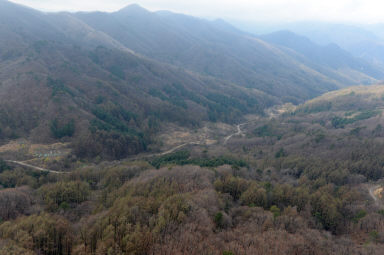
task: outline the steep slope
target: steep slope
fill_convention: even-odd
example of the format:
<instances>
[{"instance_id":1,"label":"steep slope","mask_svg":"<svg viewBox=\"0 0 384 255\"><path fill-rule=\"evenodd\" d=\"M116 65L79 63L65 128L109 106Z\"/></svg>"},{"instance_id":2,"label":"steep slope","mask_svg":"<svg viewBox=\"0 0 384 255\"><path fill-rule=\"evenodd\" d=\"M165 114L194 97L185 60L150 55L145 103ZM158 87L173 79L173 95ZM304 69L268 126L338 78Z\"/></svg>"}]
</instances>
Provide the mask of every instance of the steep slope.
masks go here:
<instances>
[{"instance_id":1,"label":"steep slope","mask_svg":"<svg viewBox=\"0 0 384 255\"><path fill-rule=\"evenodd\" d=\"M0 113L0 139L5 140L20 137L27 138L35 142L53 142L58 140L74 142L77 155L86 157L105 156L111 158L120 158L145 150L156 141L155 135L170 122L189 127L201 126L204 121L240 122L247 113L262 114L264 109L284 101L298 102L341 86L336 77L328 76L303 63L302 57L243 33L221 21L210 22L167 12L151 13L137 6L131 6L112 14L101 13L77 14L47 14L2 0L0 6ZM88 19L100 22L93 25Z\"/></svg>"},{"instance_id":2,"label":"steep slope","mask_svg":"<svg viewBox=\"0 0 384 255\"><path fill-rule=\"evenodd\" d=\"M260 36L260 38L270 43L291 49L307 58L311 63L307 61L308 65L328 76L332 77L331 71L333 71L334 78L340 80L345 79L345 83L353 83L353 79L360 79L361 83L371 84L372 80L370 77L378 79L383 79L383 69L368 63L365 60L357 58L348 52L342 49L335 44L329 44L325 46L318 45L307 38L288 31L279 31L277 32ZM322 67L325 71L320 71Z\"/></svg>"},{"instance_id":3,"label":"steep slope","mask_svg":"<svg viewBox=\"0 0 384 255\"><path fill-rule=\"evenodd\" d=\"M204 121L221 121L230 122L239 121L245 113L262 113L263 109L279 101L254 89L247 89L228 82L195 74L136 55L107 36L94 30L72 16L64 14L48 15L6 2L1 2L1 13L13 14L1 16L0 34L5 35L0 42L4 49L0 54L0 135L2 139L21 137L27 137L35 142L49 142L67 137L73 137L72 141L79 141L79 154L91 156L105 154L113 158L118 158L144 150L152 142L152 137L164 123L171 122L186 126L199 126ZM91 45L100 44L110 47L102 46L95 48ZM89 153L89 147L95 150Z\"/></svg>"},{"instance_id":4,"label":"steep slope","mask_svg":"<svg viewBox=\"0 0 384 255\"><path fill-rule=\"evenodd\" d=\"M301 113L312 113L325 112L329 111L331 115L333 111L334 112L338 112L380 110L384 109L384 84L366 87L361 86L348 88L328 93L309 101L302 105L297 108L296 112Z\"/></svg>"},{"instance_id":5,"label":"steep slope","mask_svg":"<svg viewBox=\"0 0 384 255\"><path fill-rule=\"evenodd\" d=\"M289 30L309 38L313 41L321 45L336 44L345 50L351 53L356 57L362 58L376 65L384 66L384 39L381 35L381 25L353 25L339 24L315 22L300 22L298 23L286 24L277 26L269 29L270 32L282 30ZM251 31L252 29L246 30Z\"/></svg>"},{"instance_id":6,"label":"steep slope","mask_svg":"<svg viewBox=\"0 0 384 255\"><path fill-rule=\"evenodd\" d=\"M52 43L40 42L27 49L26 56L12 58L0 63L0 77L2 82L0 91L1 127L6 137L24 136L30 134L35 141L49 141L51 124L58 117L63 126L74 118L80 135L90 124L100 130L128 132L132 129L141 132L149 128L155 128L153 122L175 122L181 125L197 126L204 120L236 121L246 112L260 112L274 101L259 92L245 89L229 83L222 82L188 73L125 53L101 48L91 51L86 51ZM152 120L152 125L146 122Z\"/></svg>"},{"instance_id":7,"label":"steep slope","mask_svg":"<svg viewBox=\"0 0 384 255\"><path fill-rule=\"evenodd\" d=\"M377 65L384 66L384 40L382 39L380 40L365 40L357 42L349 47L349 51L353 53L355 55L365 59Z\"/></svg>"},{"instance_id":8,"label":"steep slope","mask_svg":"<svg viewBox=\"0 0 384 255\"><path fill-rule=\"evenodd\" d=\"M0 3L0 39L0 44L4 50L11 48L16 48L40 40L55 41L63 43L82 45L82 47L95 47L101 45L112 48L124 49L125 47L119 43L103 33L95 30L85 24L72 16L67 14L55 14L43 13L30 8L2 0Z\"/></svg>"},{"instance_id":9,"label":"steep slope","mask_svg":"<svg viewBox=\"0 0 384 255\"><path fill-rule=\"evenodd\" d=\"M136 52L158 60L182 67L204 74L231 81L243 86L259 89L269 94L283 98L287 101L292 101L296 102L345 85L343 79L329 78L316 70L305 65L300 59L286 53L280 49L259 39L237 30L221 21L212 22L191 17L167 12L160 12L152 13L138 6L134 5L114 13L77 13L76 16L95 29L102 31ZM351 82L356 84L361 81L354 80Z\"/></svg>"},{"instance_id":10,"label":"steep slope","mask_svg":"<svg viewBox=\"0 0 384 255\"><path fill-rule=\"evenodd\" d=\"M302 34L308 37L317 43L324 45L335 43L344 48L348 48L350 44L351 45L357 42L365 40L375 40L380 39L374 33L366 29L353 25L332 23L316 22L299 22L297 23L287 24L288 29L299 34Z\"/></svg>"}]
</instances>

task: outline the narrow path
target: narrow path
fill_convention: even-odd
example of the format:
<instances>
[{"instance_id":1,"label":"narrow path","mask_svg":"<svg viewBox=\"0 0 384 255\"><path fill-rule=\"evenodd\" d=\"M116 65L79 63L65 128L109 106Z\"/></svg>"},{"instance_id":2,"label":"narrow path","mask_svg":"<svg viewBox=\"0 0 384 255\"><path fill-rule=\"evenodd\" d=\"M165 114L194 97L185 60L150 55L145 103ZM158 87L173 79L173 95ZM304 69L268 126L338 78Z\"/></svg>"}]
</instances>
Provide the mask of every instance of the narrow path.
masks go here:
<instances>
[{"instance_id":1,"label":"narrow path","mask_svg":"<svg viewBox=\"0 0 384 255\"><path fill-rule=\"evenodd\" d=\"M161 156L172 153L181 148L190 145L201 145L205 143L201 142L189 142L174 147L164 152L157 153L145 155L138 156L130 158L128 159L131 160L135 160L139 159L148 158L154 157ZM237 131L234 133L224 138L224 146L233 136L237 136L245 134L244 133L241 129L241 127L249 123L253 122L255 121L250 121L248 122L243 123L236 125L236 127Z\"/></svg>"},{"instance_id":2,"label":"narrow path","mask_svg":"<svg viewBox=\"0 0 384 255\"><path fill-rule=\"evenodd\" d=\"M128 158L128 160L136 160L140 159L156 157L161 156L172 153L179 149L188 145L201 145L204 143L200 142L188 142L174 147L164 152L157 153L144 155Z\"/></svg>"},{"instance_id":3,"label":"narrow path","mask_svg":"<svg viewBox=\"0 0 384 255\"><path fill-rule=\"evenodd\" d=\"M241 136L239 135L243 136L244 135L244 131L240 128L243 126L251 123L254 122L258 121L260 119L255 119L257 120L253 120L243 123L239 124L236 126L237 132L230 135L224 138L224 145L227 144L227 143L232 137L237 136Z\"/></svg>"},{"instance_id":4,"label":"narrow path","mask_svg":"<svg viewBox=\"0 0 384 255\"><path fill-rule=\"evenodd\" d=\"M190 143L185 143L175 147L167 151L159 153L153 154L151 155L154 156L160 156L168 154L173 152L179 149L188 145L200 145L203 143L199 142L188 142Z\"/></svg>"},{"instance_id":5,"label":"narrow path","mask_svg":"<svg viewBox=\"0 0 384 255\"><path fill-rule=\"evenodd\" d=\"M62 172L46 169L39 167L35 166L22 162L19 161L5 160L5 162L10 163L11 163L23 166L29 168L39 171L44 172L48 172L58 174L64 174L67 172Z\"/></svg>"},{"instance_id":6,"label":"narrow path","mask_svg":"<svg viewBox=\"0 0 384 255\"><path fill-rule=\"evenodd\" d=\"M376 185L371 187L367 190L369 190L369 194L374 201L375 203L375 205L379 206L383 206L383 201L377 196L383 191L381 186L380 185Z\"/></svg>"},{"instance_id":7,"label":"narrow path","mask_svg":"<svg viewBox=\"0 0 384 255\"><path fill-rule=\"evenodd\" d=\"M146 158L161 156L172 153L179 149L188 145L200 145L205 144L202 142L189 142L174 147L164 152L138 156L128 158L128 160L136 160ZM53 170L43 168L31 165L24 162L19 161L5 160L6 162L15 164L19 165L36 170L44 172L48 172L58 174L65 174L68 172L61 172ZM247 122L236 125L236 132L224 138L224 146L232 137L237 136L244 135L244 133L241 127L247 124L257 121L258 120L253 120Z\"/></svg>"},{"instance_id":8,"label":"narrow path","mask_svg":"<svg viewBox=\"0 0 384 255\"><path fill-rule=\"evenodd\" d=\"M173 152L179 149L188 145L201 145L205 143L201 142L189 142L174 147L171 149L164 152L146 155L137 156L135 157L129 158L129 160L134 160L153 157L159 156L162 156ZM236 132L224 138L224 146L232 137L237 136L244 135L244 131L240 128L243 126L250 123L257 121L258 120L254 120L236 125Z\"/></svg>"},{"instance_id":9,"label":"narrow path","mask_svg":"<svg viewBox=\"0 0 384 255\"><path fill-rule=\"evenodd\" d=\"M131 160L136 160L145 158L149 158L154 157L161 156L172 153L181 148L190 145L201 145L205 143L201 142L189 142L174 147L164 152L157 153L145 155L138 156L130 158L128 159ZM244 135L243 130L242 132L241 127L249 123L253 122L255 121L250 121L248 122L243 123L236 125L236 128L238 130L234 133L224 138L224 145L234 136Z\"/></svg>"},{"instance_id":10,"label":"narrow path","mask_svg":"<svg viewBox=\"0 0 384 255\"><path fill-rule=\"evenodd\" d=\"M248 122L247 123L243 123L236 126L237 130L237 132L230 135L226 137L225 136L224 142L224 146L232 137L237 136L243 135L243 133L241 129L241 126L247 124Z\"/></svg>"}]
</instances>

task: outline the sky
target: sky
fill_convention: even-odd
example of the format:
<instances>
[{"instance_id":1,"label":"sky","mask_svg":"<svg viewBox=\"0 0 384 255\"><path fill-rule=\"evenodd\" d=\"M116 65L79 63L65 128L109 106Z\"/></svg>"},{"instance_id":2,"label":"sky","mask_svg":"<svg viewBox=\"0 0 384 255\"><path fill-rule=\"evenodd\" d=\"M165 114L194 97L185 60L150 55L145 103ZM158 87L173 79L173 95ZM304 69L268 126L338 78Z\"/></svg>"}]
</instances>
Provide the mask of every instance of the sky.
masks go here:
<instances>
[{"instance_id":1,"label":"sky","mask_svg":"<svg viewBox=\"0 0 384 255\"><path fill-rule=\"evenodd\" d=\"M44 11L95 11L95 10L112 12L122 8L130 4L136 3L151 11L162 10L167 10L207 18L223 18L229 20L234 20L256 22L276 23L283 22L310 21L345 22L362 23L375 23L384 22L384 1L380 0L10 0L19 3Z\"/></svg>"}]
</instances>

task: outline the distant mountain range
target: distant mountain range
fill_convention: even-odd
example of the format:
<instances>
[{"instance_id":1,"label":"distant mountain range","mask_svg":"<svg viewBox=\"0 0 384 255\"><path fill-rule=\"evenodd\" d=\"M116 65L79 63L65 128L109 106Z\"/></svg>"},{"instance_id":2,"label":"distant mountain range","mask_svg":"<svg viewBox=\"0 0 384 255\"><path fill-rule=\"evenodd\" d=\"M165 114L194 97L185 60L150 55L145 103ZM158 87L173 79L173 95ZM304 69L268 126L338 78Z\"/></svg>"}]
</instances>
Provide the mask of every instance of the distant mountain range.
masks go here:
<instances>
[{"instance_id":1,"label":"distant mountain range","mask_svg":"<svg viewBox=\"0 0 384 255\"><path fill-rule=\"evenodd\" d=\"M298 22L294 23L280 24L268 26L269 25L251 24L244 25L246 24L235 23L240 27L246 31L256 34L265 34L275 32L282 30L288 30L300 35L304 36L321 45L325 46L329 44L336 44L356 57L362 58L371 63L378 65L384 66L384 24L372 24L366 25L346 24L342 24L318 22Z\"/></svg>"},{"instance_id":2,"label":"distant mountain range","mask_svg":"<svg viewBox=\"0 0 384 255\"><path fill-rule=\"evenodd\" d=\"M286 51L289 55L289 51L295 51L290 54L300 54L307 60L303 60L307 65L317 70L327 76L337 78L336 74L344 77L350 80L345 83L351 83L354 79L358 79L362 73L367 75L366 80L362 80L361 83L369 84L369 77L374 77L381 79L383 70L380 66L372 65L369 61L354 57L352 54L342 49L336 43L331 43L324 46L315 43L306 37L298 35L289 31L280 31L269 34L260 36L261 39L272 44L277 45L290 50ZM337 72L328 72L331 70L336 71Z\"/></svg>"},{"instance_id":3,"label":"distant mountain range","mask_svg":"<svg viewBox=\"0 0 384 255\"><path fill-rule=\"evenodd\" d=\"M74 15L98 31L102 31L132 50L148 57L182 67L203 74L230 81L246 87L255 88L288 101L312 97L318 93L352 84L371 83L383 78L383 70L379 70L359 59L349 56L348 61L353 61L342 68L336 68L308 63L314 59L304 59L286 52L256 37L243 32L220 20L212 22L174 13L161 11L152 13L136 5L131 5L115 13L78 13ZM340 55L347 54L340 49L340 52L330 52L329 56L336 54ZM324 75L327 71L334 75Z\"/></svg>"},{"instance_id":4,"label":"distant mountain range","mask_svg":"<svg viewBox=\"0 0 384 255\"><path fill-rule=\"evenodd\" d=\"M209 21L169 12L150 12L136 5L132 5L113 13L44 13L6 1L0 0L0 140L23 137L39 142L51 142L61 138L78 144L78 150L89 156L101 154L115 158L119 158L145 150L154 142L153 137L163 125L170 122L185 126L199 126L204 121L221 121L230 123L240 121L243 115L249 113L262 114L264 109L273 105L288 102L299 103L328 91L352 85L374 83L383 78L384 73L381 69L351 55L336 46L323 47L290 33L282 33L261 37L257 37L241 31L220 20Z\"/></svg>"}]
</instances>

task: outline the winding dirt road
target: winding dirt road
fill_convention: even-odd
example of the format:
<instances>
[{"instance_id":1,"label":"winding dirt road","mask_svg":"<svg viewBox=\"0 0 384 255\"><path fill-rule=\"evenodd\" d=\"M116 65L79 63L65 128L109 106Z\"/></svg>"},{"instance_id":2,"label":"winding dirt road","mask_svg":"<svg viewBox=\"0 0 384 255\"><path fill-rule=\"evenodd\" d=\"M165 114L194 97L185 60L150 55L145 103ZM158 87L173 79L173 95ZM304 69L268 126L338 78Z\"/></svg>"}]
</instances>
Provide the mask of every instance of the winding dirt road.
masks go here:
<instances>
[{"instance_id":1,"label":"winding dirt road","mask_svg":"<svg viewBox=\"0 0 384 255\"><path fill-rule=\"evenodd\" d=\"M237 132L230 135L226 137L225 137L224 141L224 145L234 136L238 136L243 135L243 133L241 129L241 126L246 124L248 123L244 123L240 124L236 126L237 128Z\"/></svg>"},{"instance_id":2,"label":"winding dirt road","mask_svg":"<svg viewBox=\"0 0 384 255\"><path fill-rule=\"evenodd\" d=\"M154 157L161 156L172 153L181 148L190 145L201 145L205 144L205 143L201 141L196 141L198 142L190 142L179 145L172 148L164 152L157 153L144 155L136 156L127 159L132 160L136 160L145 158L149 158ZM224 140L224 146L232 137L237 136L244 135L244 131L240 128L245 125L256 121L257 120L253 120L247 122L236 125L236 132L225 137Z\"/></svg>"},{"instance_id":3,"label":"winding dirt road","mask_svg":"<svg viewBox=\"0 0 384 255\"><path fill-rule=\"evenodd\" d=\"M200 145L203 143L199 142L188 142L190 143L185 143L177 146L167 151L159 153L153 154L151 155L154 156L160 156L168 154L173 152L179 149L188 145Z\"/></svg>"},{"instance_id":4,"label":"winding dirt road","mask_svg":"<svg viewBox=\"0 0 384 255\"><path fill-rule=\"evenodd\" d=\"M176 146L168 150L163 152L145 155L136 156L134 157L128 158L128 160L135 160L154 157L161 156L172 153L179 149L189 145L201 145L205 143L203 142L200 141L196 142L190 142L179 145ZM31 165L21 161L7 160L4 161L6 162L18 165L35 170L43 172L47 172L57 174L67 174L67 172L62 172L43 168ZM240 128L245 125L256 121L257 120L253 120L247 122L236 125L236 132L224 138L224 146L232 137L237 136L244 136L244 131Z\"/></svg>"},{"instance_id":5,"label":"winding dirt road","mask_svg":"<svg viewBox=\"0 0 384 255\"><path fill-rule=\"evenodd\" d=\"M239 124L236 126L237 132L234 133L224 138L224 145L227 144L227 143L232 137L237 136L244 136L244 131L242 130L241 129L242 126L258 121L258 119L254 120L253 120L243 123Z\"/></svg>"},{"instance_id":6,"label":"winding dirt road","mask_svg":"<svg viewBox=\"0 0 384 255\"><path fill-rule=\"evenodd\" d=\"M199 141L195 142L190 142L179 145L172 148L164 152L157 153L132 157L127 159L131 160L136 160L145 158L149 158L154 157L161 156L172 153L181 148L190 145L201 145L206 144L202 141ZM236 132L225 137L224 140L223 144L225 145L232 137L237 136L242 136L244 135L244 131L240 128L243 126L250 123L257 121L258 120L253 120L247 122L236 125Z\"/></svg>"},{"instance_id":7,"label":"winding dirt road","mask_svg":"<svg viewBox=\"0 0 384 255\"><path fill-rule=\"evenodd\" d=\"M158 153L144 155L136 156L128 158L128 160L135 160L149 158L161 156L172 153L181 148L190 145L201 145L204 143L200 142L188 142L174 147L166 151Z\"/></svg>"},{"instance_id":8,"label":"winding dirt road","mask_svg":"<svg viewBox=\"0 0 384 255\"><path fill-rule=\"evenodd\" d=\"M47 169L31 165L23 162L10 160L5 160L5 162L13 164L15 164L25 167L33 169L39 171L44 172L48 172L58 174L64 174L67 172L61 172Z\"/></svg>"}]
</instances>

